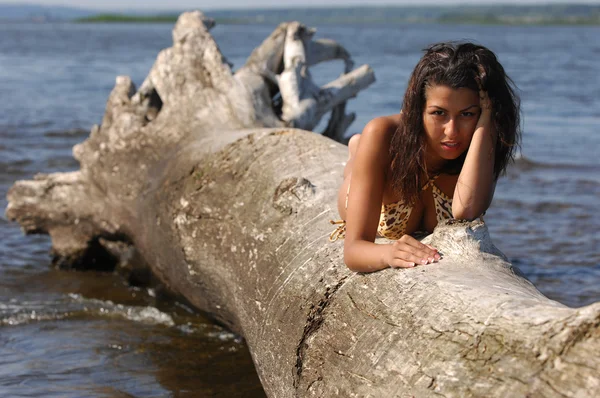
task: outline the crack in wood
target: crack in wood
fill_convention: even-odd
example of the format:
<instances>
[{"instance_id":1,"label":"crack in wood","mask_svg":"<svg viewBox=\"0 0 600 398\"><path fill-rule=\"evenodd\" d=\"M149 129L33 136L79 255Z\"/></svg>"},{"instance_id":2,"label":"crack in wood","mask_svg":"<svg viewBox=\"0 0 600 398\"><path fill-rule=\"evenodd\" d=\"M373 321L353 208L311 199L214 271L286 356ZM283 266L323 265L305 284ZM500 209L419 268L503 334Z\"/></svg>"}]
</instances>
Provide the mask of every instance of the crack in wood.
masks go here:
<instances>
[{"instance_id":1,"label":"crack in wood","mask_svg":"<svg viewBox=\"0 0 600 398\"><path fill-rule=\"evenodd\" d=\"M349 293L347 294L352 304L356 309L370 317L376 320L377 320L381 321L391 326L401 328L402 326L395 323L383 317L379 317L375 315L372 314L365 309L358 306L356 302L350 294Z\"/></svg>"},{"instance_id":2,"label":"crack in wood","mask_svg":"<svg viewBox=\"0 0 600 398\"><path fill-rule=\"evenodd\" d=\"M312 305L305 324L303 334L297 346L296 353L296 373L294 379L294 387L298 390L303 369L303 363L306 350L308 346L307 340L318 331L324 320L323 312L331 302L333 297L348 278L348 276L343 276L333 288L327 286L324 296L316 305Z\"/></svg>"}]
</instances>

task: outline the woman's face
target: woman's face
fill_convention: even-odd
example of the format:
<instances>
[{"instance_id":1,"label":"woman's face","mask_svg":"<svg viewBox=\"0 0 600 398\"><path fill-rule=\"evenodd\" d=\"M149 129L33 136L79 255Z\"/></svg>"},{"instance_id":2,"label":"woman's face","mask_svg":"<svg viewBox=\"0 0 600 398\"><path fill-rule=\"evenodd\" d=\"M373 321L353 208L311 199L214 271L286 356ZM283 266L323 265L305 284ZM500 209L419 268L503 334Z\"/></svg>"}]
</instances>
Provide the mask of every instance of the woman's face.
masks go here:
<instances>
[{"instance_id":1,"label":"woman's face","mask_svg":"<svg viewBox=\"0 0 600 398\"><path fill-rule=\"evenodd\" d=\"M424 126L427 141L426 158L431 164L427 164L431 167L440 166L446 160L456 159L468 149L481 112L479 94L474 90L467 88L454 89L444 85L436 85L426 87L426 102L423 117Z\"/></svg>"}]
</instances>

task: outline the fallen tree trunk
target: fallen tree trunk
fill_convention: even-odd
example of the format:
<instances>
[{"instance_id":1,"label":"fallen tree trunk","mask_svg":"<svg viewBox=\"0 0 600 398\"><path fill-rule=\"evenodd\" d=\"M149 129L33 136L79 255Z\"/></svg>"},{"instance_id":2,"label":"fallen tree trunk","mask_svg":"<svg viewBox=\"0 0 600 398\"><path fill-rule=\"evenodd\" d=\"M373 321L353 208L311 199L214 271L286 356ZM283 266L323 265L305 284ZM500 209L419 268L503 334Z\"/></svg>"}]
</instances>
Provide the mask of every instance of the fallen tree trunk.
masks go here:
<instances>
[{"instance_id":1,"label":"fallen tree trunk","mask_svg":"<svg viewBox=\"0 0 600 398\"><path fill-rule=\"evenodd\" d=\"M311 31L296 23L282 24L251 56L246 65L233 75L207 30L213 23L198 13L182 14L173 32L174 46L162 52L145 82L136 93L129 78L117 78L101 127L94 127L88 140L73 149L82 170L38 176L34 181L18 181L9 192L8 218L19 221L26 233L50 233L56 257L65 264L76 265L107 251L126 260L134 251L171 290L245 337L267 395L274 397L305 396L528 396L594 396L600 384L600 303L574 310L546 298L518 274L493 245L484 224L477 222L442 225L427 239L445 255L439 263L405 270L385 270L371 274L352 273L343 265L341 245L327 242L332 228L327 219L336 218L336 193L347 152L344 146L322 136L291 127L314 128L327 109L338 114L327 131L341 132L351 117L344 115L344 101L373 81L367 66L350 73L351 61L339 45L326 42L310 45ZM348 73L335 83L316 89L306 71L309 64L333 58L345 58ZM316 49L311 57L302 51Z\"/></svg>"}]
</instances>

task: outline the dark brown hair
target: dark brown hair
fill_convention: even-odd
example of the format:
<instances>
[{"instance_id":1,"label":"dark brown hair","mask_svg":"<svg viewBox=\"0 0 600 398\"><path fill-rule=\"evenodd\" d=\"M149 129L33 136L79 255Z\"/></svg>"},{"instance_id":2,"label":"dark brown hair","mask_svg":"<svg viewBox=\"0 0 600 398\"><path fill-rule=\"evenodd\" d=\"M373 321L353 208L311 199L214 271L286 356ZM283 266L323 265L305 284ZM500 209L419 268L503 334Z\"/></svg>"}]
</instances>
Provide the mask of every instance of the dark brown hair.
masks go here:
<instances>
[{"instance_id":1,"label":"dark brown hair","mask_svg":"<svg viewBox=\"0 0 600 398\"><path fill-rule=\"evenodd\" d=\"M426 183L427 175L425 157L426 140L423 119L423 113L426 102L426 86L445 85L454 89L468 88L479 92L478 79L489 98L492 105L492 119L498 137L495 149L494 178L496 179L505 172L508 163L514 160L515 151L520 141L520 101L513 88L515 85L507 75L493 52L482 46L467 42L463 43L448 42L435 44L425 49L425 53L416 66L410 78L403 102L401 123L392 138L390 148L392 160L391 178L394 189L400 193L402 200L406 203L412 203L416 200L422 186ZM456 159L448 162L442 172L453 174L459 174L467 152Z\"/></svg>"}]
</instances>

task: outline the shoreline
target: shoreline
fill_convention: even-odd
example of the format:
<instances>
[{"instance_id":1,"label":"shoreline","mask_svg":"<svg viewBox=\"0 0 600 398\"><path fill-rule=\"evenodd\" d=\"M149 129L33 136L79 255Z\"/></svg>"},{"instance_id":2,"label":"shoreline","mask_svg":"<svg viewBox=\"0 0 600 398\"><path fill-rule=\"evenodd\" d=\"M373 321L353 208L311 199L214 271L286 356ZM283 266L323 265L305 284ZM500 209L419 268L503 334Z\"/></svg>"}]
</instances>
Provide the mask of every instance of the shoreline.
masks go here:
<instances>
[{"instance_id":1,"label":"shoreline","mask_svg":"<svg viewBox=\"0 0 600 398\"><path fill-rule=\"evenodd\" d=\"M333 18L329 17L319 18L308 18L307 24L339 24L343 25L358 24L374 24L378 23L387 24L429 24L462 25L521 26L549 26L553 25L572 26L600 26L600 16L584 17L565 17L527 16L520 17L471 15L463 16L446 15L431 19L406 17L394 18L363 17ZM74 19L66 22L73 23L175 23L179 15L173 14L142 16L138 16L122 14L102 14L94 16ZM272 23L276 23L275 18L280 22L280 18L265 17L264 15L251 15L247 17L230 18L218 17L214 18L218 25L232 25L241 24L248 25L255 24L259 25Z\"/></svg>"}]
</instances>

